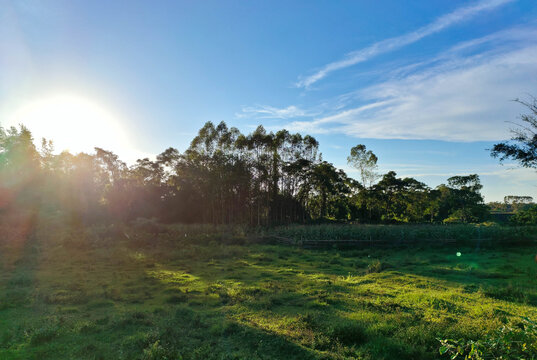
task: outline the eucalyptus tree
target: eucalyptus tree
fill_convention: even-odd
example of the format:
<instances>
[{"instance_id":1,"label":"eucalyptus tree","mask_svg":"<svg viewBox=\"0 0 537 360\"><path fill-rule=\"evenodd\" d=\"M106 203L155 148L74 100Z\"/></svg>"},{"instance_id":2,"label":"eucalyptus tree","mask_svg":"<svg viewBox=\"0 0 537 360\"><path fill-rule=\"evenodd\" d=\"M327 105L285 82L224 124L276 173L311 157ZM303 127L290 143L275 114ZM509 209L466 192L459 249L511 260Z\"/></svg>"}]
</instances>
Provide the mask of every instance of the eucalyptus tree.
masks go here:
<instances>
[{"instance_id":1,"label":"eucalyptus tree","mask_svg":"<svg viewBox=\"0 0 537 360\"><path fill-rule=\"evenodd\" d=\"M362 185L366 188L370 188L374 182L378 179L379 175L376 172L378 168L377 164L378 160L377 156L370 150L367 150L366 146L362 144L359 144L351 148L350 154L347 158L348 164L358 170L360 177Z\"/></svg>"},{"instance_id":2,"label":"eucalyptus tree","mask_svg":"<svg viewBox=\"0 0 537 360\"><path fill-rule=\"evenodd\" d=\"M249 164L244 156L244 144L237 144L244 139L236 128L228 128L226 124L222 122L216 126L208 121L192 141L189 148L176 160L174 179L183 202L189 204L190 220L194 222L196 214L204 221L218 223L245 221L247 212L248 196L250 180Z\"/></svg>"},{"instance_id":3,"label":"eucalyptus tree","mask_svg":"<svg viewBox=\"0 0 537 360\"><path fill-rule=\"evenodd\" d=\"M486 212L480 192L482 186L477 175L458 176L448 179L448 185L442 185L433 190L413 178L398 178L395 172L386 173L374 186L377 157L362 145L354 146L347 161L360 171L361 183L348 177L344 172L322 158L318 150L319 144L313 137L290 133L286 130L268 132L261 126L246 135L222 122L216 125L208 121L200 130L184 153L169 147L153 160L148 158L139 159L130 168L112 152L97 147L94 154L64 152L56 155L51 142L43 140L40 153L35 147L30 131L22 126L18 128L0 129L0 209L7 209L8 203L26 204L34 208L43 203L50 209L61 209L72 215L73 219L92 220L116 219L129 220L138 217L154 217L167 222L246 223L254 225L268 225L324 219L345 221L354 220L373 222L412 222L452 220L468 222L482 220Z\"/></svg>"}]
</instances>

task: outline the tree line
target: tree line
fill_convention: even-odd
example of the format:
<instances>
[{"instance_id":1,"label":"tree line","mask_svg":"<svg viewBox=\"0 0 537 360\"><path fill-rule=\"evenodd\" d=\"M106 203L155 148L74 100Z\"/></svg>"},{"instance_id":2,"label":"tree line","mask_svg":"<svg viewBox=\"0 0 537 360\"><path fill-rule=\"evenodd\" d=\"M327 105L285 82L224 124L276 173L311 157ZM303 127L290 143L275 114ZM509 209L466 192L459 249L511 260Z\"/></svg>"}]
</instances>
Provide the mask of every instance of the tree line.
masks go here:
<instances>
[{"instance_id":1,"label":"tree line","mask_svg":"<svg viewBox=\"0 0 537 360\"><path fill-rule=\"evenodd\" d=\"M479 222L487 218L488 210L480 193L482 187L478 175L455 176L434 189L413 178L402 178L392 171L382 175L377 174L377 157L363 145L353 146L347 159L349 164L357 170L360 179L355 180L329 162L323 160L318 141L313 137L290 133L286 130L268 132L261 126L248 135L222 122L216 125L208 121L183 153L169 147L153 160L144 158L129 166L110 151L96 147L93 154L63 152L55 155L52 141L43 139L38 150L29 129L23 126L0 129L0 211L37 207L51 211L61 211L77 219L88 222L110 219L129 220L140 217L157 219L164 222L266 225L331 221L370 223Z\"/></svg>"}]
</instances>

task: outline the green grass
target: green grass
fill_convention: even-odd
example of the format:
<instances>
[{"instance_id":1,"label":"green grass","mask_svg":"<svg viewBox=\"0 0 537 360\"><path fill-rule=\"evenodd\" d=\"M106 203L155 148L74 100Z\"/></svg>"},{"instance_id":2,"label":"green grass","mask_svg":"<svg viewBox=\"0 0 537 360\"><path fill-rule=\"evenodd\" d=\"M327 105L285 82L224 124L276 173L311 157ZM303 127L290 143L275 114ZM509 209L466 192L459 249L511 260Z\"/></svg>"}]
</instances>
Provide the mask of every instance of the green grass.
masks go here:
<instances>
[{"instance_id":1,"label":"green grass","mask_svg":"<svg viewBox=\"0 0 537 360\"><path fill-rule=\"evenodd\" d=\"M224 234L202 227L191 229L177 225L171 229L95 227L88 229L61 227L48 221L38 224L35 232L3 237L0 246L0 359L367 359L439 359L439 339L481 339L504 324L518 321L523 315L537 320L537 265L534 260L534 249L527 247L494 249L405 247L386 249L367 248L354 250L312 250L272 245L252 244L234 245L240 235L230 230Z\"/></svg>"}]
</instances>

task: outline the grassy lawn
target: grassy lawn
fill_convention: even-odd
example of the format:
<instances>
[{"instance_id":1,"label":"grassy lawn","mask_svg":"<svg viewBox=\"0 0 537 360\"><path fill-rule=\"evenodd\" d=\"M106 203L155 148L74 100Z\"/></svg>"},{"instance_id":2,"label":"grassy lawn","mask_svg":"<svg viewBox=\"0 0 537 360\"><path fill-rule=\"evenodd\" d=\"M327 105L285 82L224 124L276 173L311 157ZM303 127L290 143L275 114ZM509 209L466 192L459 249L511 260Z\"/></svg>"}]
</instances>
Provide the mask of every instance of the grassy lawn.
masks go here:
<instances>
[{"instance_id":1,"label":"grassy lawn","mask_svg":"<svg viewBox=\"0 0 537 360\"><path fill-rule=\"evenodd\" d=\"M61 227L38 223L35 231L25 231L24 227L5 229L0 248L0 359L429 359L440 358L437 338L478 339L507 322L517 322L524 316L537 319L537 266L534 259L535 249L528 247L495 250L467 248L407 248L343 250L311 250L282 246L252 244L246 245L223 244L208 237L202 241L177 234L154 234L132 231L128 239L110 230Z\"/></svg>"}]
</instances>

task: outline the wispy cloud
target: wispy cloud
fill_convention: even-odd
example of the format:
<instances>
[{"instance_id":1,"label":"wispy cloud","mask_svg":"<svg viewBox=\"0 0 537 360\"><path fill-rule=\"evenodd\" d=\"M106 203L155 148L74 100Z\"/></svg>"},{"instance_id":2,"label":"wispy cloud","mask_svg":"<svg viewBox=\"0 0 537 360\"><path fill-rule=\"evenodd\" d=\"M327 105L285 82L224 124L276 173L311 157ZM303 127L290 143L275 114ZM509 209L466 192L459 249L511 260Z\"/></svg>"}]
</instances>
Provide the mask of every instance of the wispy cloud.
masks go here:
<instances>
[{"instance_id":1,"label":"wispy cloud","mask_svg":"<svg viewBox=\"0 0 537 360\"><path fill-rule=\"evenodd\" d=\"M437 57L438 62L424 67L418 66L409 73L399 73L394 78L355 92L354 99L361 102L360 106L344 110L308 121L294 121L287 126L290 130L314 133L342 133L362 138L403 139L432 139L452 141L484 141L504 139L509 136L507 121L515 120L523 109L509 100L535 91L535 83L529 79L537 78L537 38L528 38L527 34L536 34L537 29L517 30L511 33L505 32L499 35L460 44L459 48L474 49L470 55L451 50ZM487 41L511 39L503 46L494 46L494 50L483 50L475 52L475 48Z\"/></svg>"},{"instance_id":2,"label":"wispy cloud","mask_svg":"<svg viewBox=\"0 0 537 360\"><path fill-rule=\"evenodd\" d=\"M445 29L451 26L471 18L485 11L489 11L514 0L483 0L473 5L459 8L452 12L438 18L434 21L414 31L395 37L383 40L363 49L352 52L348 54L341 60L326 65L315 73L300 80L296 83L297 87L307 88L316 82L327 76L331 72L346 68L365 61L378 55L399 49Z\"/></svg>"},{"instance_id":3,"label":"wispy cloud","mask_svg":"<svg viewBox=\"0 0 537 360\"><path fill-rule=\"evenodd\" d=\"M318 114L318 113L307 110L305 110L293 105L287 106L289 107L280 108L264 105L258 105L254 106L243 107L241 112L234 115L239 118L244 118L248 117L258 119L287 119L303 117L314 116Z\"/></svg>"}]
</instances>

